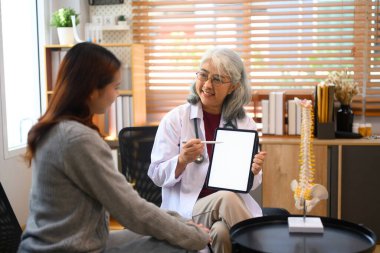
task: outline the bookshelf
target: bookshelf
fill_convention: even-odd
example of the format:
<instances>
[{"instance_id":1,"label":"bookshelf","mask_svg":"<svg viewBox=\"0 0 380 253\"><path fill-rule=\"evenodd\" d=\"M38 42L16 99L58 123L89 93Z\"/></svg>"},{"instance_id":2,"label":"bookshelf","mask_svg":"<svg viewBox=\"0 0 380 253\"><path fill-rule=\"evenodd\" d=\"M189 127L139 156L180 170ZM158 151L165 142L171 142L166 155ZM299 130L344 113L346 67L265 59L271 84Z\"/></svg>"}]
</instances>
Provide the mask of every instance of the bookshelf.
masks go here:
<instances>
[{"instance_id":1,"label":"bookshelf","mask_svg":"<svg viewBox=\"0 0 380 253\"><path fill-rule=\"evenodd\" d=\"M253 110L249 111L253 116L256 123L261 123L262 126L261 131L264 136L299 136L299 133L294 132L289 130L289 122L290 110L289 101L294 100L296 97L300 99L306 99L314 101L314 91L294 90L290 91L282 90L261 90L259 91L254 91L252 94L251 105ZM295 123L294 120L292 121L293 127L301 122ZM300 120L300 111L297 114ZM265 101L266 105L265 107L263 101ZM269 111L272 106L273 110ZM298 107L294 106L295 110ZM266 130L265 128L266 123Z\"/></svg>"},{"instance_id":2,"label":"bookshelf","mask_svg":"<svg viewBox=\"0 0 380 253\"><path fill-rule=\"evenodd\" d=\"M146 125L146 101L145 80L144 49L144 45L140 44L132 44L116 43L114 44L99 44L102 46L110 49L115 48L121 48L121 50L130 50L130 55L128 63L130 67L131 85L130 89L119 89L120 96L124 96L132 98L132 118L133 126ZM53 91L54 85L60 60L62 59L66 51L70 49L73 45L47 45L43 48L45 49L46 87L46 100L48 104ZM96 115L94 119L102 133L106 136L110 134L104 130L104 115L98 116ZM57 57L52 55L57 53L60 54L61 59L56 59ZM126 65L126 62L122 63ZM113 137L117 137L117 135Z\"/></svg>"}]
</instances>

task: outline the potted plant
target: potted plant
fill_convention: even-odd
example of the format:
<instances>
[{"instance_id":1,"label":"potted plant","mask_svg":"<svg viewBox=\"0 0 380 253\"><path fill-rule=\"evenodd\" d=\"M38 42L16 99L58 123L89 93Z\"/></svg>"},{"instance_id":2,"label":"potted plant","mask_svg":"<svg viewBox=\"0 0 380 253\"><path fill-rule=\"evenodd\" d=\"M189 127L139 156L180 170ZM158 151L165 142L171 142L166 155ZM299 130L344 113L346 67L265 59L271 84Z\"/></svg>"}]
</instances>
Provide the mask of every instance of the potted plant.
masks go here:
<instances>
[{"instance_id":1,"label":"potted plant","mask_svg":"<svg viewBox=\"0 0 380 253\"><path fill-rule=\"evenodd\" d=\"M58 35L60 43L61 44L74 44L74 35L72 18L70 17L74 16L75 21L75 25L79 25L79 16L74 9L70 8L61 8L59 9L53 13L51 20L51 25L57 28Z\"/></svg>"},{"instance_id":2,"label":"potted plant","mask_svg":"<svg viewBox=\"0 0 380 253\"><path fill-rule=\"evenodd\" d=\"M126 26L127 25L127 21L125 15L120 15L119 17L118 15L117 21L118 25Z\"/></svg>"},{"instance_id":3,"label":"potted plant","mask_svg":"<svg viewBox=\"0 0 380 253\"><path fill-rule=\"evenodd\" d=\"M350 74L348 70L334 71L329 73L328 77L325 82L334 85L334 91L335 97L340 103L340 107L337 111L336 117L337 127L337 131L352 132L353 120L354 116L353 112L351 108L351 104L353 97L359 93L359 86L357 82L353 78Z\"/></svg>"}]
</instances>

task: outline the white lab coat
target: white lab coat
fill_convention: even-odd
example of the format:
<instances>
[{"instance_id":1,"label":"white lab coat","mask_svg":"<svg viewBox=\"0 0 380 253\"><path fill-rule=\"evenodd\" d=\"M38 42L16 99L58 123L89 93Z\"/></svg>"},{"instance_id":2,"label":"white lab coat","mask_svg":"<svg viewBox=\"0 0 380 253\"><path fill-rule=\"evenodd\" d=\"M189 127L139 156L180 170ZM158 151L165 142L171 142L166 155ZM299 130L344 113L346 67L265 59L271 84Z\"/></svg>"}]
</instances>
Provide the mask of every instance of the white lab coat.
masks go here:
<instances>
[{"instance_id":1,"label":"white lab coat","mask_svg":"<svg viewBox=\"0 0 380 253\"><path fill-rule=\"evenodd\" d=\"M209 159L206 147L203 151L204 160L201 164L189 163L183 173L176 179L175 176L175 171L179 154L182 147L182 140L187 140L195 138L194 118L198 118L198 131L200 139L205 140L205 132L202 107L200 103L193 105L188 103L179 106L172 110L162 119L158 128L151 156L151 163L148 172L148 174L155 184L162 187L162 207L163 209L176 211L186 218L191 218L193 208L200 192L204 184L209 164ZM253 217L257 217L262 216L262 210L255 200L248 193L241 195ZM255 122L247 115L244 119L238 120L235 122L237 129L256 129ZM258 187L262 181L262 171L254 177L252 190ZM220 127L222 127L227 123L221 118Z\"/></svg>"}]
</instances>

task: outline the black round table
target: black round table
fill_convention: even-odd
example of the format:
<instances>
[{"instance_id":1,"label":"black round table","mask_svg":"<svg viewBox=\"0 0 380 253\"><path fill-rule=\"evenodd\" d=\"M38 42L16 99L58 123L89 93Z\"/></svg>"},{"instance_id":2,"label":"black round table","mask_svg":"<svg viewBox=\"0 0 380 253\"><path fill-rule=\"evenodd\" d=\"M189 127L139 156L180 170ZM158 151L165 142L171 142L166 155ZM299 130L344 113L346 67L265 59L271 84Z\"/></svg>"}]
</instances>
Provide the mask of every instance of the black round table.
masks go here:
<instances>
[{"instance_id":1,"label":"black round table","mask_svg":"<svg viewBox=\"0 0 380 253\"><path fill-rule=\"evenodd\" d=\"M260 252L275 253L324 253L328 252L341 253L373 252L376 246L377 237L369 228L342 220L324 217L320 217L324 227L324 233L289 233L288 224L288 216L264 216L243 221L233 226L230 231L233 250L234 253ZM293 215L290 217L302 217Z\"/></svg>"}]
</instances>

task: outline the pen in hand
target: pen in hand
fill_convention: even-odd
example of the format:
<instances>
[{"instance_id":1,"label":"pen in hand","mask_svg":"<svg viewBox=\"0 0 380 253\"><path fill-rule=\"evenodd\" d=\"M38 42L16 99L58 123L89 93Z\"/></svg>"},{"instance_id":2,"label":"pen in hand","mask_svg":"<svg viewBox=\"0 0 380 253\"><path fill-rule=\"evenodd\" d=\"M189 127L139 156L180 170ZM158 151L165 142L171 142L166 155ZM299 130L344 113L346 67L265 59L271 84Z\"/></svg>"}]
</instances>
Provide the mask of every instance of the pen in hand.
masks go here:
<instances>
[{"instance_id":1,"label":"pen in hand","mask_svg":"<svg viewBox=\"0 0 380 253\"><path fill-rule=\"evenodd\" d=\"M201 143L206 144L219 144L224 142L221 141L201 141ZM186 144L187 141L182 141L183 144Z\"/></svg>"}]
</instances>

